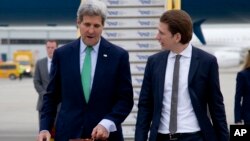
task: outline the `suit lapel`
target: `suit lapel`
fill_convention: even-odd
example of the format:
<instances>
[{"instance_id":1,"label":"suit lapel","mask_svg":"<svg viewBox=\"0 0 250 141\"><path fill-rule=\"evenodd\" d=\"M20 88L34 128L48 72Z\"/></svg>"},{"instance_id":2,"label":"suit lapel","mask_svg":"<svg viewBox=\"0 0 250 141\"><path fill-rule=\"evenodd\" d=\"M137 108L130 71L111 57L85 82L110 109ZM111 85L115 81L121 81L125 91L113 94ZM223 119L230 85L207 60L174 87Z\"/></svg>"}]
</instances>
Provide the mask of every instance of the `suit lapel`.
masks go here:
<instances>
[{"instance_id":1,"label":"suit lapel","mask_svg":"<svg viewBox=\"0 0 250 141\"><path fill-rule=\"evenodd\" d=\"M77 78L77 81L81 81L81 77L80 64L80 39L79 37L77 41L76 39L76 41L72 46L72 51L70 55L69 56L71 59L69 63L70 63L69 65L73 67L73 71L75 72L72 72L74 78Z\"/></svg>"},{"instance_id":2,"label":"suit lapel","mask_svg":"<svg viewBox=\"0 0 250 141\"><path fill-rule=\"evenodd\" d=\"M188 80L188 84L190 84L191 83L194 76L198 68L200 62L199 59L198 53L195 47L193 47L192 52L192 54L190 66Z\"/></svg>"},{"instance_id":3,"label":"suit lapel","mask_svg":"<svg viewBox=\"0 0 250 141\"><path fill-rule=\"evenodd\" d=\"M159 65L159 70L156 71L160 73L158 73L159 75L158 74L159 79L159 101L161 104L163 97L164 89L166 70L167 64L167 60L169 53L169 51L168 51L165 53L164 54L159 62L160 66Z\"/></svg>"},{"instance_id":4,"label":"suit lapel","mask_svg":"<svg viewBox=\"0 0 250 141\"><path fill-rule=\"evenodd\" d=\"M106 67L110 67L106 64L108 63L110 54L109 55L110 46L108 45L106 40L102 38L100 44L98 53L97 62L95 70L91 92L90 98L89 102L91 99L91 97L94 97L95 91L98 90L98 86L103 84L97 84L100 82L99 79L102 79L105 74Z\"/></svg>"},{"instance_id":5,"label":"suit lapel","mask_svg":"<svg viewBox=\"0 0 250 141\"><path fill-rule=\"evenodd\" d=\"M72 45L71 47L70 45L71 49L71 53L68 54L68 61L67 63L69 68L66 69L70 69L71 74L70 74L75 83L74 82L74 87L77 89L79 89L79 94L77 94L77 98L79 95L79 98L84 99L84 100L81 100L85 103L87 102L85 101L84 97L82 85L81 78L80 61L80 38L78 38Z\"/></svg>"}]
</instances>

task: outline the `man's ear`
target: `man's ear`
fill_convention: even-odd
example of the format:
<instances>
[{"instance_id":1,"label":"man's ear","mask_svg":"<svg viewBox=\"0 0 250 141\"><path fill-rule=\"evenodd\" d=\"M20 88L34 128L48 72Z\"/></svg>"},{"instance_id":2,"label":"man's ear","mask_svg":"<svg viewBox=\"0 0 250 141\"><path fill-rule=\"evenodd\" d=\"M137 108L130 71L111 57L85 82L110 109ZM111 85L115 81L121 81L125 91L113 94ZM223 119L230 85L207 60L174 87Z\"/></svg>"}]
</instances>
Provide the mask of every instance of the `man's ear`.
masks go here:
<instances>
[{"instance_id":1,"label":"man's ear","mask_svg":"<svg viewBox=\"0 0 250 141\"><path fill-rule=\"evenodd\" d=\"M77 28L79 28L80 22L80 20L78 18L76 21Z\"/></svg>"},{"instance_id":2,"label":"man's ear","mask_svg":"<svg viewBox=\"0 0 250 141\"><path fill-rule=\"evenodd\" d=\"M181 34L180 33L176 33L174 36L176 43L179 43L181 40Z\"/></svg>"}]
</instances>

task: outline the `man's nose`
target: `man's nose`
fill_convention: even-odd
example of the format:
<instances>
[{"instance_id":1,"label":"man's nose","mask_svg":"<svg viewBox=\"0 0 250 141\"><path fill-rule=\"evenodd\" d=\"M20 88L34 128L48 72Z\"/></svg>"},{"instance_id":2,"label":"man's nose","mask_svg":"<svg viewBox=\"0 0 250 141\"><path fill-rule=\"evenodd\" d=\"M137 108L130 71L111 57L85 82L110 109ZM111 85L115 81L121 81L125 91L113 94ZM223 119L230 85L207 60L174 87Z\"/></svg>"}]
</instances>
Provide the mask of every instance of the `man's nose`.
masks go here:
<instances>
[{"instance_id":1,"label":"man's nose","mask_svg":"<svg viewBox=\"0 0 250 141\"><path fill-rule=\"evenodd\" d=\"M92 26L90 26L88 31L89 33L93 33L94 31L94 27Z\"/></svg>"}]
</instances>

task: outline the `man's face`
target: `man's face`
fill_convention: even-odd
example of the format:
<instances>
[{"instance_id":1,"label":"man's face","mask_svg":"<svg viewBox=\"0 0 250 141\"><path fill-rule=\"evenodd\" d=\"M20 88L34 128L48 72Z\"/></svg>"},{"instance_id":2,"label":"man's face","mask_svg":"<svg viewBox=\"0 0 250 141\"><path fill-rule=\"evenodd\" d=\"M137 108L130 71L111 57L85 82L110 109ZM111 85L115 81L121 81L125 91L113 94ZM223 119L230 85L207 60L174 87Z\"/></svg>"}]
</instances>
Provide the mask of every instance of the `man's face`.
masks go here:
<instances>
[{"instance_id":1,"label":"man's face","mask_svg":"<svg viewBox=\"0 0 250 141\"><path fill-rule=\"evenodd\" d=\"M46 44L46 48L48 57L51 58L53 57L54 50L58 47L57 46L56 42L52 42L48 41Z\"/></svg>"},{"instance_id":2,"label":"man's face","mask_svg":"<svg viewBox=\"0 0 250 141\"><path fill-rule=\"evenodd\" d=\"M103 29L102 18L99 16L84 16L82 21L78 21L80 20L78 19L77 23L80 31L81 37L84 43L88 46L93 46L97 44L100 39Z\"/></svg>"},{"instance_id":3,"label":"man's face","mask_svg":"<svg viewBox=\"0 0 250 141\"><path fill-rule=\"evenodd\" d=\"M176 34L174 35L169 31L168 26L167 24L163 23L160 22L159 26L158 27L158 33L156 37L156 38L159 42L161 45L163 49L172 50L174 49L176 45L179 41L176 36Z\"/></svg>"}]
</instances>

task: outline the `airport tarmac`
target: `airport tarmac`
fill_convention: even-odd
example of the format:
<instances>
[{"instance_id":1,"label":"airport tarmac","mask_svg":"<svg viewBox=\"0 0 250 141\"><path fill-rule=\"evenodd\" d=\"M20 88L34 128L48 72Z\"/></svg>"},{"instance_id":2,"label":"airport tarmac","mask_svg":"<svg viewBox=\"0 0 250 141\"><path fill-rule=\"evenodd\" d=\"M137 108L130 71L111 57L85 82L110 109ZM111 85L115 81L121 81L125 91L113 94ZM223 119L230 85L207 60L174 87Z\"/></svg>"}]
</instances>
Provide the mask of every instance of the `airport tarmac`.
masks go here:
<instances>
[{"instance_id":1,"label":"airport tarmac","mask_svg":"<svg viewBox=\"0 0 250 141\"><path fill-rule=\"evenodd\" d=\"M0 114L1 112L0 121L0 140L3 141L34 141L38 132L38 114L36 110L36 106L37 94L34 89L32 79L28 78L24 78L23 80L16 80L0 79Z\"/></svg>"},{"instance_id":2,"label":"airport tarmac","mask_svg":"<svg viewBox=\"0 0 250 141\"><path fill-rule=\"evenodd\" d=\"M1 112L0 121L0 141L34 141L38 132L38 120L36 108L37 94L34 89L33 83L31 78L24 78L22 81L16 80L0 79L0 114ZM238 66L237 68L233 68L220 70L220 74L221 90L224 96L225 105L226 109L227 120L229 124L233 124L234 117L233 112L234 102L235 86L236 74L240 69Z\"/></svg>"}]
</instances>

